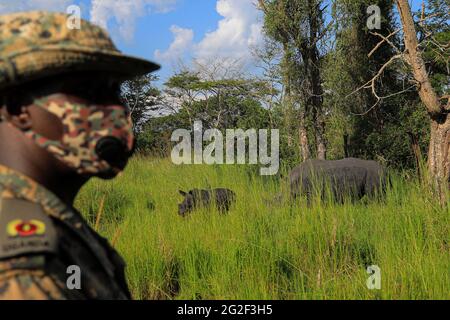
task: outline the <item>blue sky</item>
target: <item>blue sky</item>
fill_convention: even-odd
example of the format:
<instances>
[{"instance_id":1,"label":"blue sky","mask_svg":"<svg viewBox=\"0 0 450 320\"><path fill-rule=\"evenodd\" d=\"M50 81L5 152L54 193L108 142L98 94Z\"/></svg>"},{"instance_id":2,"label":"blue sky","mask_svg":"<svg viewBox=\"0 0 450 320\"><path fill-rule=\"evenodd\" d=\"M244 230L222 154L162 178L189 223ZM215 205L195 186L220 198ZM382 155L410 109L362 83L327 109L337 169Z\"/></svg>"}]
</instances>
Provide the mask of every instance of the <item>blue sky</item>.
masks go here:
<instances>
[{"instance_id":1,"label":"blue sky","mask_svg":"<svg viewBox=\"0 0 450 320\"><path fill-rule=\"evenodd\" d=\"M178 67L181 60L184 64L189 64L193 57L204 62L219 56L237 58L245 60L251 57L249 47L260 43L262 22L261 13L256 8L253 0L58 0L58 5L50 8L58 11L63 5L76 4L81 7L83 18L96 22L109 30L119 49L125 53L142 57L159 62L162 66L162 70L158 73L163 83ZM56 2L56 0L18 0L28 4L34 4L35 8L46 3Z\"/></svg>"},{"instance_id":2,"label":"blue sky","mask_svg":"<svg viewBox=\"0 0 450 320\"><path fill-rule=\"evenodd\" d=\"M261 42L261 31L262 23L261 14L253 4L256 0L0 0L0 13L25 10L47 9L58 11L66 11L67 6L74 4L80 6L83 18L93 21L108 29L119 49L125 53L156 61L164 67L159 73L162 83L171 75L180 61L188 65L193 57L205 61L219 57L226 57L239 58L244 60L251 57L249 48ZM421 0L412 0L413 8L420 8Z\"/></svg>"}]
</instances>

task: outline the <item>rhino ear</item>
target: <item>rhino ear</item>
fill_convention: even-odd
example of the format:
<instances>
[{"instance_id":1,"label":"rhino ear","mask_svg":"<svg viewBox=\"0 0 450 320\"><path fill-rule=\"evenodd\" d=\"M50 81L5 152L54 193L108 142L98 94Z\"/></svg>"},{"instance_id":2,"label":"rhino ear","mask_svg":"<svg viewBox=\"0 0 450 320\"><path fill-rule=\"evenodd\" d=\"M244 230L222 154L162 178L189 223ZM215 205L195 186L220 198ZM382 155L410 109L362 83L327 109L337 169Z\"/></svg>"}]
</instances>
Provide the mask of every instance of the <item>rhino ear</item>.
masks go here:
<instances>
[{"instance_id":1,"label":"rhino ear","mask_svg":"<svg viewBox=\"0 0 450 320\"><path fill-rule=\"evenodd\" d=\"M182 196L186 196L187 194L187 193L181 190L179 190L179 192Z\"/></svg>"}]
</instances>

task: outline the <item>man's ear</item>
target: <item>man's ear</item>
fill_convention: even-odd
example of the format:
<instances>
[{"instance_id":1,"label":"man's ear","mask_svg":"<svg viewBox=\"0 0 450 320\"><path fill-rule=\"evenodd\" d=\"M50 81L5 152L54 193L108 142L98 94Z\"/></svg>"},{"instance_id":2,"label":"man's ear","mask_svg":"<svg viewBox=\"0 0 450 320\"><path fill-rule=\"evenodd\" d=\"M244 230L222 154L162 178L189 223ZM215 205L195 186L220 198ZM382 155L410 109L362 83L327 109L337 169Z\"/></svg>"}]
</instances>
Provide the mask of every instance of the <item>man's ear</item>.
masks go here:
<instances>
[{"instance_id":1,"label":"man's ear","mask_svg":"<svg viewBox=\"0 0 450 320\"><path fill-rule=\"evenodd\" d=\"M182 196L186 196L187 194L187 193L181 190L179 190L179 192Z\"/></svg>"},{"instance_id":2,"label":"man's ear","mask_svg":"<svg viewBox=\"0 0 450 320\"><path fill-rule=\"evenodd\" d=\"M24 106L20 107L20 112L16 114L11 114L8 110L8 106L4 106L0 108L0 112L1 114L0 118L7 121L13 125L14 126L21 130L27 130L31 128L32 127L32 123L31 116L27 107Z\"/></svg>"}]
</instances>

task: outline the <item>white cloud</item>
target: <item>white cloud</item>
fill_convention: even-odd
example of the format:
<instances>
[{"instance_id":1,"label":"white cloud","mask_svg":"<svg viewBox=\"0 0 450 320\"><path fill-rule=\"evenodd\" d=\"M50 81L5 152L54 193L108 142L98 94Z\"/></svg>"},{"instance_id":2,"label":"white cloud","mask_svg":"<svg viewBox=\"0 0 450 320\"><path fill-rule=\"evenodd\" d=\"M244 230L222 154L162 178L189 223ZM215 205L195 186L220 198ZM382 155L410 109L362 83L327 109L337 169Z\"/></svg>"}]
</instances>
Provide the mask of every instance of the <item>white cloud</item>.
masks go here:
<instances>
[{"instance_id":1,"label":"white cloud","mask_svg":"<svg viewBox=\"0 0 450 320\"><path fill-rule=\"evenodd\" d=\"M92 0L92 5L90 13L92 21L106 29L108 29L108 25L111 20L114 20L117 25L120 36L129 41L133 38L136 19L147 14L152 12L159 13L165 13L173 10L176 4L177 0L107 0Z\"/></svg>"},{"instance_id":2,"label":"white cloud","mask_svg":"<svg viewBox=\"0 0 450 320\"><path fill-rule=\"evenodd\" d=\"M192 29L185 29L175 25L172 25L170 29L174 37L174 39L170 46L166 51L162 52L160 50L156 50L154 54L156 59L162 61L172 61L172 62L177 60L182 59L186 52L190 51L193 44L194 33Z\"/></svg>"},{"instance_id":3,"label":"white cloud","mask_svg":"<svg viewBox=\"0 0 450 320\"><path fill-rule=\"evenodd\" d=\"M196 55L200 58L205 58L215 56L224 56L240 58L249 56L249 45L255 45L259 40L257 35L261 33L262 23L259 19L260 15L252 0L218 0L216 6L217 12L224 18L219 21L218 28L214 31L206 34L204 38L198 45L196 49Z\"/></svg>"},{"instance_id":4,"label":"white cloud","mask_svg":"<svg viewBox=\"0 0 450 320\"><path fill-rule=\"evenodd\" d=\"M54 11L65 12L67 7L75 1L71 0L1 0L0 5L0 14L10 13L15 12L35 10L45 10Z\"/></svg>"},{"instance_id":5,"label":"white cloud","mask_svg":"<svg viewBox=\"0 0 450 320\"><path fill-rule=\"evenodd\" d=\"M155 59L167 59L179 58L183 50L190 50L193 57L201 61L210 61L222 57L246 60L251 57L250 47L260 44L262 39L262 23L261 14L256 7L253 0L217 0L216 9L219 14L223 17L218 23L216 30L206 33L203 39L196 43L188 43L193 37L193 31L189 29L183 29L171 30L174 35L174 40L167 51L163 53L159 50L155 51ZM183 30L184 34L180 31Z\"/></svg>"}]
</instances>

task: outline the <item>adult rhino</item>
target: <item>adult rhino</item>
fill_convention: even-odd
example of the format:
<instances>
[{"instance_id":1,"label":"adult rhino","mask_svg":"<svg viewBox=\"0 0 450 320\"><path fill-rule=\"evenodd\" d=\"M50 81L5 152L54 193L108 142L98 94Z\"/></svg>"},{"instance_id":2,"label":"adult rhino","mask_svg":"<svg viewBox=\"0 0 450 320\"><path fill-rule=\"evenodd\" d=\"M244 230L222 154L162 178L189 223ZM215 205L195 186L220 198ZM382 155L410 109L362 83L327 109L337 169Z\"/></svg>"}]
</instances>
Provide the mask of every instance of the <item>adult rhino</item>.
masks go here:
<instances>
[{"instance_id":1,"label":"adult rhino","mask_svg":"<svg viewBox=\"0 0 450 320\"><path fill-rule=\"evenodd\" d=\"M294 199L301 195L306 195L309 203L312 194L317 194L325 197L328 185L335 200L342 203L346 197L353 199L361 199L365 194L369 197L384 193L386 186L386 169L378 163L374 161L363 160L354 158L346 158L346 159L330 161L328 160L308 160L293 169L290 175L291 198Z\"/></svg>"}]
</instances>

